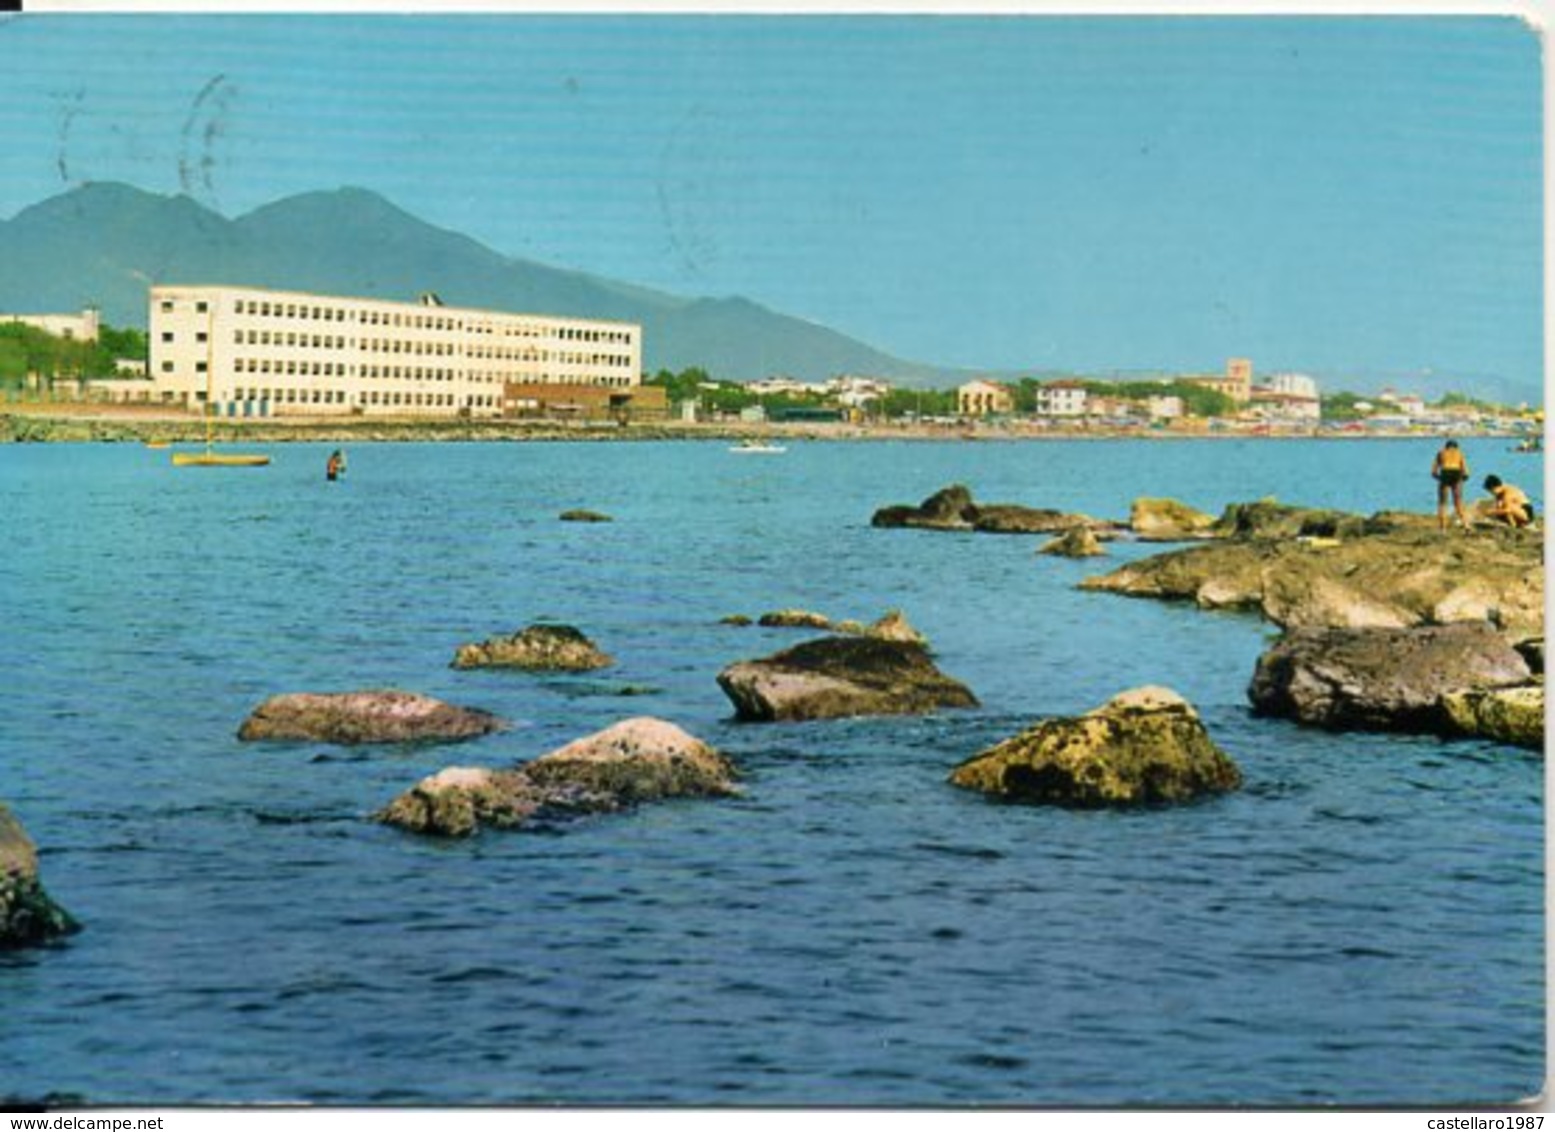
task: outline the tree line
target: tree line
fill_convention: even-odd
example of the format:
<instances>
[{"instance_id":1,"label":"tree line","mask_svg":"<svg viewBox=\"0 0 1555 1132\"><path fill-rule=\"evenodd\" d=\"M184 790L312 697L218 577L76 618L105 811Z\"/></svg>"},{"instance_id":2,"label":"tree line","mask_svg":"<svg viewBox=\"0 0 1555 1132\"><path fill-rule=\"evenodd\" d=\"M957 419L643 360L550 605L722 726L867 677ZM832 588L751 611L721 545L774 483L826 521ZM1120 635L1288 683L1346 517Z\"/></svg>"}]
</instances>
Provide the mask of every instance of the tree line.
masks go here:
<instances>
[{"instance_id":1,"label":"tree line","mask_svg":"<svg viewBox=\"0 0 1555 1132\"><path fill-rule=\"evenodd\" d=\"M57 336L39 328L19 323L0 323L0 385L18 387L34 374L46 386L58 380L112 378L116 372L116 362L120 359L147 360L148 348L144 332L131 328L100 327L98 340L89 342Z\"/></svg>"}]
</instances>

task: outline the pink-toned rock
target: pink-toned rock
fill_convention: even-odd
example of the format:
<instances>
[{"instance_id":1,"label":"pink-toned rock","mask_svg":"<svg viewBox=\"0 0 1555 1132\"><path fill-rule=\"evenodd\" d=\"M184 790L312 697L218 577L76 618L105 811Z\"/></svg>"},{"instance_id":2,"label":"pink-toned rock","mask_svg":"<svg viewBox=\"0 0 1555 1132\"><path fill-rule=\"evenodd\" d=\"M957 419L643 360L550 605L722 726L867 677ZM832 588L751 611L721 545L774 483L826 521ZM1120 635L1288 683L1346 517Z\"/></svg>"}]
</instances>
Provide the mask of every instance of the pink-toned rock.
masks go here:
<instances>
[{"instance_id":1,"label":"pink-toned rock","mask_svg":"<svg viewBox=\"0 0 1555 1132\"><path fill-rule=\"evenodd\" d=\"M446 836L469 836L483 826L500 829L618 810L645 802L668 798L729 796L738 792L733 765L720 753L673 724L646 716L623 721L519 766L506 769L451 767L425 778L377 813L377 820L415 832Z\"/></svg>"},{"instance_id":2,"label":"pink-toned rock","mask_svg":"<svg viewBox=\"0 0 1555 1132\"><path fill-rule=\"evenodd\" d=\"M315 741L345 744L417 742L463 740L506 728L506 722L485 711L455 706L428 696L392 689L337 693L291 693L272 697L259 705L240 727L237 738L246 741Z\"/></svg>"}]
</instances>

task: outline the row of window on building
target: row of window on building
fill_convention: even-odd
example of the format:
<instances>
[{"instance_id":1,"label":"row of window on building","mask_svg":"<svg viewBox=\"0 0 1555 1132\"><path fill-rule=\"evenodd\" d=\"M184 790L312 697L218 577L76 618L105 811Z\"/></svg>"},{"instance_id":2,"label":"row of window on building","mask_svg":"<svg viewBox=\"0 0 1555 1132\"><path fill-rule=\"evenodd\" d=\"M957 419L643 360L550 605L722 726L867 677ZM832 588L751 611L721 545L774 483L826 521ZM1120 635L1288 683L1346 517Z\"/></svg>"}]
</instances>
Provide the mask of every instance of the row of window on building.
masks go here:
<instances>
[{"instance_id":1,"label":"row of window on building","mask_svg":"<svg viewBox=\"0 0 1555 1132\"><path fill-rule=\"evenodd\" d=\"M285 387L238 387L232 395L236 403L252 403L314 405L344 405L348 403L346 390ZM370 406L436 407L452 408L461 405L458 395L444 392L384 391L362 391L358 404ZM464 407L479 408L496 408L500 400L496 394L466 394L461 402Z\"/></svg>"},{"instance_id":2,"label":"row of window on building","mask_svg":"<svg viewBox=\"0 0 1555 1132\"><path fill-rule=\"evenodd\" d=\"M234 301L234 314L252 317L272 317L334 322L354 322L411 329L535 338L550 337L564 341L630 344L631 336L627 330L575 327L547 327L525 322L503 323L479 319L469 320L455 316L353 308L272 300L238 299ZM162 313L172 313L176 306L172 299L162 299L160 306ZM196 314L209 313L209 301L199 299L195 304Z\"/></svg>"}]
</instances>

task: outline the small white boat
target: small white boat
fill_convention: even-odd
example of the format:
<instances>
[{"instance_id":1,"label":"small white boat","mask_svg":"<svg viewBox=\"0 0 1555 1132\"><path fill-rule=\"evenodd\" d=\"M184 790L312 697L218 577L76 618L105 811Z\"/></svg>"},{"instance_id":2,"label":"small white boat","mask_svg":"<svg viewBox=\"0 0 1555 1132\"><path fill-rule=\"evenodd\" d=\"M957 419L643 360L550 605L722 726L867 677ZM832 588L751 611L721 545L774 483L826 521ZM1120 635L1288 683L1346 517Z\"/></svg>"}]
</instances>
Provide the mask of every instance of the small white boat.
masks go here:
<instances>
[{"instance_id":1,"label":"small white boat","mask_svg":"<svg viewBox=\"0 0 1555 1132\"><path fill-rule=\"evenodd\" d=\"M730 447L729 451L741 454L781 454L787 451L787 447L760 440L748 439Z\"/></svg>"}]
</instances>

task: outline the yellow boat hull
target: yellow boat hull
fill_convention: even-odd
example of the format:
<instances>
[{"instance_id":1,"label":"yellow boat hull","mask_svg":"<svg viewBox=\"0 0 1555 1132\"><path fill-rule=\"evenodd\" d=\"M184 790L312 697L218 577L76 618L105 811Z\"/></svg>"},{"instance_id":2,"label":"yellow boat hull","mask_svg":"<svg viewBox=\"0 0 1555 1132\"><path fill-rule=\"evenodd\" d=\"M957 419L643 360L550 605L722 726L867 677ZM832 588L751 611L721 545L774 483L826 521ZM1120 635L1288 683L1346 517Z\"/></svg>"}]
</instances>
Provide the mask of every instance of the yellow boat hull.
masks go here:
<instances>
[{"instance_id":1,"label":"yellow boat hull","mask_svg":"<svg viewBox=\"0 0 1555 1132\"><path fill-rule=\"evenodd\" d=\"M269 465L270 459L267 455L199 453L189 453L179 452L172 455L173 466L220 467L248 467Z\"/></svg>"}]
</instances>

